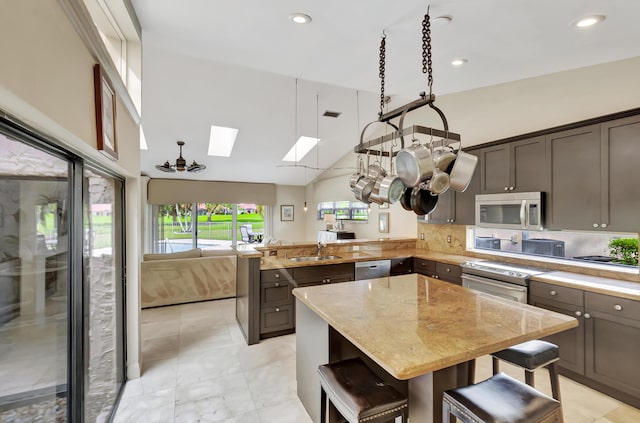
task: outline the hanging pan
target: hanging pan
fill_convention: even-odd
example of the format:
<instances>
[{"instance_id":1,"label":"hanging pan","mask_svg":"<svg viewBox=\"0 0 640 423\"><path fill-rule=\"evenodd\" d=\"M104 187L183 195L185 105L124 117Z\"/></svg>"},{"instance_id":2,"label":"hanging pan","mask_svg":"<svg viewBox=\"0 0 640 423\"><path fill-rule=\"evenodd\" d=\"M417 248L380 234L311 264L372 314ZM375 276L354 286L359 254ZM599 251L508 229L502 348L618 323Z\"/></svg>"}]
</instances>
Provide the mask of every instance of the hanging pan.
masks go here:
<instances>
[{"instance_id":1,"label":"hanging pan","mask_svg":"<svg viewBox=\"0 0 640 423\"><path fill-rule=\"evenodd\" d=\"M450 188L455 191L464 192L471 181L478 161L478 157L461 151L459 151L450 173Z\"/></svg>"},{"instance_id":2,"label":"hanging pan","mask_svg":"<svg viewBox=\"0 0 640 423\"><path fill-rule=\"evenodd\" d=\"M419 186L413 188L411 194L411 205L412 209L416 214L421 215L427 215L433 212L437 205L439 197L431 194L430 191L422 190Z\"/></svg>"}]
</instances>

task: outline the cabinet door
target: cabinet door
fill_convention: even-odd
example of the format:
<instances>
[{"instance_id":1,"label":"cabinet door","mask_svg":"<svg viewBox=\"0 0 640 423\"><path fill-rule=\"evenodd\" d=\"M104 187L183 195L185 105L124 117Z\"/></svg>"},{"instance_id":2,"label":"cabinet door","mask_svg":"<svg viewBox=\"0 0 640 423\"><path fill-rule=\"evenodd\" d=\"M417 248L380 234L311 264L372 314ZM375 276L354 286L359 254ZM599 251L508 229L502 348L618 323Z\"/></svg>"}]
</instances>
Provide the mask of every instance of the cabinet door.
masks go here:
<instances>
[{"instance_id":1,"label":"cabinet door","mask_svg":"<svg viewBox=\"0 0 640 423\"><path fill-rule=\"evenodd\" d=\"M581 316L583 312L582 307L564 303L557 302L534 296L530 296L529 304L542 308L574 317L578 318L580 326L543 338L547 341L557 345L559 348L560 359L558 365L579 374L584 375L585 363L585 357L584 342L585 338L584 327L584 320ZM577 313L581 314L578 317Z\"/></svg>"},{"instance_id":2,"label":"cabinet door","mask_svg":"<svg viewBox=\"0 0 640 423\"><path fill-rule=\"evenodd\" d=\"M463 192L455 192L455 212L454 221L456 224L467 225L475 225L475 196L480 193L481 180L480 182L480 172L481 164L479 160L470 183L466 190ZM478 156L480 151L469 151L468 153Z\"/></svg>"},{"instance_id":3,"label":"cabinet door","mask_svg":"<svg viewBox=\"0 0 640 423\"><path fill-rule=\"evenodd\" d=\"M408 257L406 258L399 258L391 259L391 263L390 276L394 276L399 275L408 274L412 273L413 269L413 258Z\"/></svg>"},{"instance_id":4,"label":"cabinet door","mask_svg":"<svg viewBox=\"0 0 640 423\"><path fill-rule=\"evenodd\" d=\"M436 273L436 264L434 261L417 258L414 258L413 263L413 269L414 273L418 273L427 276L433 277Z\"/></svg>"},{"instance_id":5,"label":"cabinet door","mask_svg":"<svg viewBox=\"0 0 640 423\"><path fill-rule=\"evenodd\" d=\"M481 193L495 193L509 191L510 181L509 144L503 144L498 146L484 148L480 152L480 162L481 172L480 176L481 182Z\"/></svg>"},{"instance_id":6,"label":"cabinet door","mask_svg":"<svg viewBox=\"0 0 640 423\"><path fill-rule=\"evenodd\" d=\"M610 231L640 232L640 220L639 216L640 204L640 116L634 116L601 124L601 135L603 146L603 178L608 176L608 180L603 186L603 207L600 225Z\"/></svg>"},{"instance_id":7,"label":"cabinet door","mask_svg":"<svg viewBox=\"0 0 640 423\"><path fill-rule=\"evenodd\" d=\"M446 192L438 196L437 206L433 212L425 217L427 223L439 224L452 223L455 221L455 193L451 189Z\"/></svg>"},{"instance_id":8,"label":"cabinet door","mask_svg":"<svg viewBox=\"0 0 640 423\"><path fill-rule=\"evenodd\" d=\"M536 191L548 192L550 188L550 172L549 167L551 158L547 151L547 147L544 136L509 143L510 151L510 180L509 191L525 192Z\"/></svg>"},{"instance_id":9,"label":"cabinet door","mask_svg":"<svg viewBox=\"0 0 640 423\"><path fill-rule=\"evenodd\" d=\"M554 229L593 230L600 227L601 191L601 178L600 174L601 160L600 125L594 125L549 135L546 139L551 153L552 189L547 198L549 203L547 221L547 228Z\"/></svg>"}]
</instances>

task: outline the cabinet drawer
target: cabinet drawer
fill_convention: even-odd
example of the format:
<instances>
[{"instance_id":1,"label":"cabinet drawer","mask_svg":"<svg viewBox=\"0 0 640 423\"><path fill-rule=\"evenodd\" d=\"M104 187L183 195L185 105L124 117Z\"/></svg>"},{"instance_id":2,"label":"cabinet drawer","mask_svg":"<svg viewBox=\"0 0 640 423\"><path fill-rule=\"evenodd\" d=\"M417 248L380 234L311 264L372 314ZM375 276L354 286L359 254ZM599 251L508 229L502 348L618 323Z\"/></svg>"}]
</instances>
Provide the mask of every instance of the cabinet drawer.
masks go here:
<instances>
[{"instance_id":1,"label":"cabinet drawer","mask_svg":"<svg viewBox=\"0 0 640 423\"><path fill-rule=\"evenodd\" d=\"M613 316L617 316L635 320L640 320L640 302L634 301L633 300L589 292L585 292L585 311L588 312L600 311L609 314Z\"/></svg>"},{"instance_id":2,"label":"cabinet drawer","mask_svg":"<svg viewBox=\"0 0 640 423\"><path fill-rule=\"evenodd\" d=\"M462 273L462 270L460 266L453 265L437 262L436 263L436 273L443 279L448 276L455 277L460 277Z\"/></svg>"},{"instance_id":3,"label":"cabinet drawer","mask_svg":"<svg viewBox=\"0 0 640 423\"><path fill-rule=\"evenodd\" d=\"M291 279L291 275L288 270L284 269L274 269L272 270L262 270L260 273L261 282L264 283L280 281L286 283Z\"/></svg>"},{"instance_id":4,"label":"cabinet drawer","mask_svg":"<svg viewBox=\"0 0 640 423\"><path fill-rule=\"evenodd\" d=\"M291 288L288 282L270 282L261 284L261 302L262 306L274 306L282 304L291 304L293 300L292 299Z\"/></svg>"},{"instance_id":5,"label":"cabinet drawer","mask_svg":"<svg viewBox=\"0 0 640 423\"><path fill-rule=\"evenodd\" d=\"M436 263L432 261L418 258L414 258L413 268L415 273L419 273L424 275L431 276L436 273Z\"/></svg>"},{"instance_id":6,"label":"cabinet drawer","mask_svg":"<svg viewBox=\"0 0 640 423\"><path fill-rule=\"evenodd\" d=\"M294 320L295 316L294 311L294 304L289 305L285 305L273 307L268 307L261 310L260 327L260 333L262 334L284 330L293 329L295 323Z\"/></svg>"},{"instance_id":7,"label":"cabinet drawer","mask_svg":"<svg viewBox=\"0 0 640 423\"><path fill-rule=\"evenodd\" d=\"M413 259L410 257L406 258L401 258L391 259L391 264L390 275L392 276L412 273L413 269Z\"/></svg>"},{"instance_id":8,"label":"cabinet drawer","mask_svg":"<svg viewBox=\"0 0 640 423\"><path fill-rule=\"evenodd\" d=\"M354 263L344 263L345 264L311 266L293 269L293 275L298 286L312 285L326 283L350 281L354 280Z\"/></svg>"},{"instance_id":9,"label":"cabinet drawer","mask_svg":"<svg viewBox=\"0 0 640 423\"><path fill-rule=\"evenodd\" d=\"M554 301L575 305L581 307L584 303L582 290L535 281L531 281L529 287L529 294L536 297L553 300Z\"/></svg>"}]
</instances>

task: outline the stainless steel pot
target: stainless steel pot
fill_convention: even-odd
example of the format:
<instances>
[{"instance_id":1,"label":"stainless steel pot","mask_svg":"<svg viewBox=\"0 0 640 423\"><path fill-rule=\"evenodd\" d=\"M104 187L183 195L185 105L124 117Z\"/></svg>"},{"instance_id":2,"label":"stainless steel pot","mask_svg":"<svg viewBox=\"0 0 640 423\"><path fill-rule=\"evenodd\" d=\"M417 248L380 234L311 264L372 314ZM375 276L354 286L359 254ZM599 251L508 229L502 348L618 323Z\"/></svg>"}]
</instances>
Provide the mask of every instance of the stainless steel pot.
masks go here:
<instances>
[{"instance_id":1,"label":"stainless steel pot","mask_svg":"<svg viewBox=\"0 0 640 423\"><path fill-rule=\"evenodd\" d=\"M430 150L425 145L415 144L399 151L396 157L396 168L398 176L407 187L415 187L421 182L425 181L431 177L435 166Z\"/></svg>"},{"instance_id":2,"label":"stainless steel pot","mask_svg":"<svg viewBox=\"0 0 640 423\"><path fill-rule=\"evenodd\" d=\"M375 181L367 177L363 177L357 182L353 191L355 196L358 200L366 203L370 202L370 196L374 187Z\"/></svg>"},{"instance_id":3,"label":"stainless steel pot","mask_svg":"<svg viewBox=\"0 0 640 423\"><path fill-rule=\"evenodd\" d=\"M464 192L471 181L478 161L478 157L461 151L458 151L456 160L450 173L450 188L459 192Z\"/></svg>"},{"instance_id":4,"label":"stainless steel pot","mask_svg":"<svg viewBox=\"0 0 640 423\"><path fill-rule=\"evenodd\" d=\"M355 173L351 175L349 184L352 191L354 190L356 185L358 181L364 177L364 168L362 160L360 156L358 156L357 161L357 165L356 167L357 169Z\"/></svg>"},{"instance_id":5,"label":"stainless steel pot","mask_svg":"<svg viewBox=\"0 0 640 423\"><path fill-rule=\"evenodd\" d=\"M456 158L456 154L450 150L446 149L441 149L433 152L433 158L435 167L440 170L447 173L450 169L451 164L452 165Z\"/></svg>"},{"instance_id":6,"label":"stainless steel pot","mask_svg":"<svg viewBox=\"0 0 640 423\"><path fill-rule=\"evenodd\" d=\"M380 200L384 203L388 203L393 204L397 202L404 193L405 186L401 179L396 175L394 173L393 152L393 148L391 148L389 153L390 169L390 174L386 176L381 180L377 181L373 192L377 192Z\"/></svg>"},{"instance_id":7,"label":"stainless steel pot","mask_svg":"<svg viewBox=\"0 0 640 423\"><path fill-rule=\"evenodd\" d=\"M426 188L432 193L436 195L443 194L449 189L450 185L450 178L448 174L438 168L436 168L433 175L426 184Z\"/></svg>"}]
</instances>

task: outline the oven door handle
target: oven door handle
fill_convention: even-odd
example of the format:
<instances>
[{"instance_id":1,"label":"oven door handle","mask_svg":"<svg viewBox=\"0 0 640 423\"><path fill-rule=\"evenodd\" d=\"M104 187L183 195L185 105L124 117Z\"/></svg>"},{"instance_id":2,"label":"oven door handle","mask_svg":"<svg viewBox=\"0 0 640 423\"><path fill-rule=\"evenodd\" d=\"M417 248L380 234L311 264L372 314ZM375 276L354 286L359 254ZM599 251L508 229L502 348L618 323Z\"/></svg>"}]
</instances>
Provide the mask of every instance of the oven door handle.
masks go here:
<instances>
[{"instance_id":1,"label":"oven door handle","mask_svg":"<svg viewBox=\"0 0 640 423\"><path fill-rule=\"evenodd\" d=\"M526 287L512 284L508 282L493 281L489 279L478 277L473 276L468 274L462 274L462 280L467 279L471 281L480 283L508 290L519 292L524 292L526 289Z\"/></svg>"}]
</instances>

